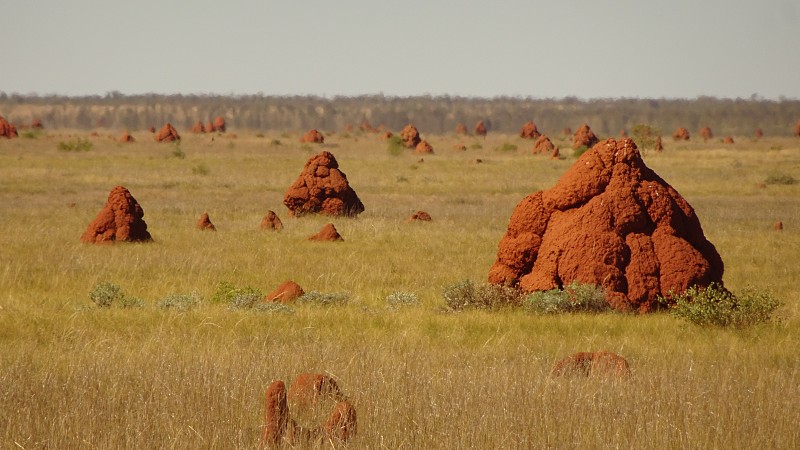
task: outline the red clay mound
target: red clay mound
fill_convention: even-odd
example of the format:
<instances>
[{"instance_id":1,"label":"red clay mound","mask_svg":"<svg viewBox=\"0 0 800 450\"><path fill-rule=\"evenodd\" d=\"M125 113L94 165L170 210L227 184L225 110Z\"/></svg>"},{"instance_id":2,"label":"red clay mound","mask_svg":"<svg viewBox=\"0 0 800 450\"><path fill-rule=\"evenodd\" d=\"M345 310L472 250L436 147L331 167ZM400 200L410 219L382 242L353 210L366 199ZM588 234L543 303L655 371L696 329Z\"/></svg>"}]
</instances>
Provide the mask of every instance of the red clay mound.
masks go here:
<instances>
[{"instance_id":1,"label":"red clay mound","mask_svg":"<svg viewBox=\"0 0 800 450\"><path fill-rule=\"evenodd\" d=\"M392 132L387 130L383 132L382 137L383 140L388 140L392 138L394 136Z\"/></svg>"},{"instance_id":2,"label":"red clay mound","mask_svg":"<svg viewBox=\"0 0 800 450\"><path fill-rule=\"evenodd\" d=\"M287 393L284 381L278 380L271 383L266 392L265 399L265 425L263 429L261 448L275 448L279 447L286 431L289 418L289 412L287 404Z\"/></svg>"},{"instance_id":3,"label":"red clay mound","mask_svg":"<svg viewBox=\"0 0 800 450\"><path fill-rule=\"evenodd\" d=\"M216 227L210 220L208 213L204 212L201 216L197 223L196 228L202 231L208 230L211 231L216 231Z\"/></svg>"},{"instance_id":4,"label":"red clay mound","mask_svg":"<svg viewBox=\"0 0 800 450\"><path fill-rule=\"evenodd\" d=\"M466 125L463 123L459 123L456 128L456 134L463 135L467 135L468 133Z\"/></svg>"},{"instance_id":5,"label":"red clay mound","mask_svg":"<svg viewBox=\"0 0 800 450\"><path fill-rule=\"evenodd\" d=\"M300 142L305 143L324 143L324 137L320 131L313 129L308 131L301 137Z\"/></svg>"},{"instance_id":6,"label":"red clay mound","mask_svg":"<svg viewBox=\"0 0 800 450\"><path fill-rule=\"evenodd\" d=\"M335 227L332 223L328 223L316 234L309 237L308 236L308 240L321 241L344 241L343 237L339 234Z\"/></svg>"},{"instance_id":7,"label":"red clay mound","mask_svg":"<svg viewBox=\"0 0 800 450\"><path fill-rule=\"evenodd\" d=\"M496 261L490 270L489 281L494 284L513 284L526 291L541 291L560 288L574 281L598 285L605 289L607 302L616 309L646 312L658 307L657 297L683 292L691 285L707 286L712 283L722 284L723 262L713 245L706 239L694 210L678 192L645 165L633 141L608 139L584 153L551 189L531 194L519 203L512 214L507 232L500 242Z\"/></svg>"},{"instance_id":8,"label":"red clay mound","mask_svg":"<svg viewBox=\"0 0 800 450\"><path fill-rule=\"evenodd\" d=\"M433 154L434 150L431 144L424 140L423 140L416 146L414 154L415 153L422 154Z\"/></svg>"},{"instance_id":9,"label":"red clay mound","mask_svg":"<svg viewBox=\"0 0 800 450\"><path fill-rule=\"evenodd\" d=\"M800 137L800 120L798 120L798 121L795 128L795 136Z\"/></svg>"},{"instance_id":10,"label":"red clay mound","mask_svg":"<svg viewBox=\"0 0 800 450\"><path fill-rule=\"evenodd\" d=\"M283 444L296 448L305 448L309 446L329 446L336 448L345 443L357 433L357 420L356 411L351 402L343 395L334 379L326 374L305 373L298 376L292 383L287 394L283 381L276 381L271 384L266 393L265 410L265 424L262 436L261 448L282 448Z\"/></svg>"},{"instance_id":11,"label":"red clay mound","mask_svg":"<svg viewBox=\"0 0 800 450\"><path fill-rule=\"evenodd\" d=\"M403 143L406 148L416 148L421 141L420 137L419 132L415 126L411 124L407 124L401 131L400 135Z\"/></svg>"},{"instance_id":12,"label":"red clay mound","mask_svg":"<svg viewBox=\"0 0 800 450\"><path fill-rule=\"evenodd\" d=\"M212 131L214 130L225 133L226 131L227 126L225 120L222 116L218 116L214 118L213 125L214 127Z\"/></svg>"},{"instance_id":13,"label":"red clay mound","mask_svg":"<svg viewBox=\"0 0 800 450\"><path fill-rule=\"evenodd\" d=\"M283 225L276 213L269 209L262 219L260 223L260 230L270 230L279 231L283 229Z\"/></svg>"},{"instance_id":14,"label":"red clay mound","mask_svg":"<svg viewBox=\"0 0 800 450\"><path fill-rule=\"evenodd\" d=\"M372 126L369 121L365 118L359 127L361 131L366 132L374 132L379 131L374 127Z\"/></svg>"},{"instance_id":15,"label":"red clay mound","mask_svg":"<svg viewBox=\"0 0 800 450\"><path fill-rule=\"evenodd\" d=\"M120 143L131 143L135 142L135 141L134 137L128 132L126 131L122 133L121 134L117 140Z\"/></svg>"},{"instance_id":16,"label":"red clay mound","mask_svg":"<svg viewBox=\"0 0 800 450\"><path fill-rule=\"evenodd\" d=\"M335 156L326 150L308 159L300 175L285 194L284 203L294 217L310 213L320 213L332 216L355 216L364 211L364 206L353 189L349 185L346 175L340 171Z\"/></svg>"},{"instance_id":17,"label":"red clay mound","mask_svg":"<svg viewBox=\"0 0 800 450\"><path fill-rule=\"evenodd\" d=\"M291 280L287 280L276 288L275 290L267 294L264 299L265 302L290 303L302 296L305 292L298 284Z\"/></svg>"},{"instance_id":18,"label":"red clay mound","mask_svg":"<svg viewBox=\"0 0 800 450\"><path fill-rule=\"evenodd\" d=\"M156 132L155 127L151 125L151 126L148 127L148 131L151 133L155 133Z\"/></svg>"},{"instance_id":19,"label":"red clay mound","mask_svg":"<svg viewBox=\"0 0 800 450\"><path fill-rule=\"evenodd\" d=\"M558 149L554 145L550 139L545 135L540 135L535 142L533 148L532 153L537 154L549 154L553 155Z\"/></svg>"},{"instance_id":20,"label":"red clay mound","mask_svg":"<svg viewBox=\"0 0 800 450\"><path fill-rule=\"evenodd\" d=\"M654 148L655 151L659 152L663 151L664 147L663 148L662 140L661 136L657 136L655 141Z\"/></svg>"},{"instance_id":21,"label":"red clay mound","mask_svg":"<svg viewBox=\"0 0 800 450\"><path fill-rule=\"evenodd\" d=\"M710 127L706 126L700 129L700 135L704 142L707 142L708 140L713 138L713 133Z\"/></svg>"},{"instance_id":22,"label":"red clay mound","mask_svg":"<svg viewBox=\"0 0 800 450\"><path fill-rule=\"evenodd\" d=\"M485 125L484 121L480 120L475 126L474 130L474 134L477 136L484 136L484 138L487 134L487 129Z\"/></svg>"},{"instance_id":23,"label":"red clay mound","mask_svg":"<svg viewBox=\"0 0 800 450\"><path fill-rule=\"evenodd\" d=\"M16 127L11 124L0 115L0 137L4 137L9 139L19 137L17 132Z\"/></svg>"},{"instance_id":24,"label":"red clay mound","mask_svg":"<svg viewBox=\"0 0 800 450\"><path fill-rule=\"evenodd\" d=\"M575 133L573 137L573 149L577 149L583 146L590 148L599 142L598 138L591 130L588 124L584 123Z\"/></svg>"},{"instance_id":25,"label":"red clay mound","mask_svg":"<svg viewBox=\"0 0 800 450\"><path fill-rule=\"evenodd\" d=\"M181 139L177 131L170 123L166 123L159 131L154 138L156 142L170 142L177 141Z\"/></svg>"},{"instance_id":26,"label":"red clay mound","mask_svg":"<svg viewBox=\"0 0 800 450\"><path fill-rule=\"evenodd\" d=\"M569 137L573 135L572 130L570 127L567 127L562 130L562 135L565 137Z\"/></svg>"},{"instance_id":27,"label":"red clay mound","mask_svg":"<svg viewBox=\"0 0 800 450\"><path fill-rule=\"evenodd\" d=\"M733 137L731 136L726 136L723 140L723 144L733 144L735 143Z\"/></svg>"},{"instance_id":28,"label":"red clay mound","mask_svg":"<svg viewBox=\"0 0 800 450\"><path fill-rule=\"evenodd\" d=\"M407 223L410 223L418 221L431 221L432 219L429 213L428 213L424 211L417 211L408 218L406 220Z\"/></svg>"},{"instance_id":29,"label":"red clay mound","mask_svg":"<svg viewBox=\"0 0 800 450\"><path fill-rule=\"evenodd\" d=\"M763 130L759 127L755 129L755 131L754 135L756 139L759 139L763 137L764 135L764 134Z\"/></svg>"},{"instance_id":30,"label":"red clay mound","mask_svg":"<svg viewBox=\"0 0 800 450\"><path fill-rule=\"evenodd\" d=\"M596 352L581 352L574 354L559 361L555 364L551 372L551 376L566 376L605 377L626 378L630 376L630 370L628 362L622 357L616 354L605 351L600 351Z\"/></svg>"},{"instance_id":31,"label":"red clay mound","mask_svg":"<svg viewBox=\"0 0 800 450\"><path fill-rule=\"evenodd\" d=\"M523 125L520 133L520 137L526 139L537 139L541 134L538 129L536 124L532 121L529 121Z\"/></svg>"},{"instance_id":32,"label":"red clay mound","mask_svg":"<svg viewBox=\"0 0 800 450\"><path fill-rule=\"evenodd\" d=\"M31 128L36 129L43 129L44 127L41 119L39 118L34 118L31 123Z\"/></svg>"},{"instance_id":33,"label":"red clay mound","mask_svg":"<svg viewBox=\"0 0 800 450\"><path fill-rule=\"evenodd\" d=\"M672 136L674 140L679 141L679 140L683 140L687 141L690 140L690 135L689 131L685 128L684 127L680 127L675 130L675 131Z\"/></svg>"},{"instance_id":34,"label":"red clay mound","mask_svg":"<svg viewBox=\"0 0 800 450\"><path fill-rule=\"evenodd\" d=\"M776 221L774 225L774 230L778 231L782 231L784 227L782 221Z\"/></svg>"},{"instance_id":35,"label":"red clay mound","mask_svg":"<svg viewBox=\"0 0 800 450\"><path fill-rule=\"evenodd\" d=\"M141 207L136 200L124 186L116 186L111 190L106 204L94 220L87 228L81 237L81 241L89 243L98 243L116 241L149 241L153 238L147 230L147 225L143 219L144 213Z\"/></svg>"},{"instance_id":36,"label":"red clay mound","mask_svg":"<svg viewBox=\"0 0 800 450\"><path fill-rule=\"evenodd\" d=\"M213 133L217 131L214 126L214 125L212 121L208 121L205 126L204 128L204 132L207 133Z\"/></svg>"},{"instance_id":37,"label":"red clay mound","mask_svg":"<svg viewBox=\"0 0 800 450\"><path fill-rule=\"evenodd\" d=\"M201 134L205 132L205 129L202 122L201 121L197 121L193 126L191 132L197 134Z\"/></svg>"}]
</instances>

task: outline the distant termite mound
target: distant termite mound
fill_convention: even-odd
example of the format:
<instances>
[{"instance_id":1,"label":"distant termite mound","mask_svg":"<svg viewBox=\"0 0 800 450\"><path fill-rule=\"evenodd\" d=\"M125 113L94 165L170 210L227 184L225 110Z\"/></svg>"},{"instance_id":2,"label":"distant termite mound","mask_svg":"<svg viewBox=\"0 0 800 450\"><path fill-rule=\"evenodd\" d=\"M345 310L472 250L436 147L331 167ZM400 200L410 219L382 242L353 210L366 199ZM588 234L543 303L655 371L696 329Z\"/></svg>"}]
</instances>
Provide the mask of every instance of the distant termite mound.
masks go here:
<instances>
[{"instance_id":1,"label":"distant termite mound","mask_svg":"<svg viewBox=\"0 0 800 450\"><path fill-rule=\"evenodd\" d=\"M147 230L147 225L143 219L144 213L142 208L126 187L116 186L111 191L108 197L107 202L95 219L91 222L81 237L81 241L89 243L100 243L118 241L149 241L153 238Z\"/></svg>"},{"instance_id":2,"label":"distant termite mound","mask_svg":"<svg viewBox=\"0 0 800 450\"><path fill-rule=\"evenodd\" d=\"M315 129L308 130L301 138L299 142L306 143L324 143L324 137L321 132Z\"/></svg>"},{"instance_id":3,"label":"distant termite mound","mask_svg":"<svg viewBox=\"0 0 800 450\"><path fill-rule=\"evenodd\" d=\"M647 312L659 306L658 298L682 293L690 286L722 285L723 262L714 246L707 240L694 210L677 191L645 165L633 140L607 139L584 153L551 189L531 194L518 204L511 216L507 232L500 242L496 260L489 273L490 283L516 285L526 291L543 291L563 287L574 281L601 286L605 290L607 302L615 309Z\"/></svg>"},{"instance_id":4,"label":"distant termite mound","mask_svg":"<svg viewBox=\"0 0 800 450\"><path fill-rule=\"evenodd\" d=\"M199 219L196 228L202 231L216 231L216 227L211 221L209 216L207 212L204 212Z\"/></svg>"},{"instance_id":5,"label":"distant termite mound","mask_svg":"<svg viewBox=\"0 0 800 450\"><path fill-rule=\"evenodd\" d=\"M468 133L468 131L466 125L463 123L459 123L456 127L456 134L463 135L467 135Z\"/></svg>"},{"instance_id":6,"label":"distant termite mound","mask_svg":"<svg viewBox=\"0 0 800 450\"><path fill-rule=\"evenodd\" d=\"M533 154L548 154L552 155L559 150L556 147L549 138L545 135L540 135L535 142L532 150Z\"/></svg>"},{"instance_id":7,"label":"distant termite mound","mask_svg":"<svg viewBox=\"0 0 800 450\"><path fill-rule=\"evenodd\" d=\"M181 138L177 131L171 123L165 123L163 127L156 134L154 138L156 142L168 142L179 141Z\"/></svg>"},{"instance_id":8,"label":"distant termite mound","mask_svg":"<svg viewBox=\"0 0 800 450\"><path fill-rule=\"evenodd\" d=\"M354 190L350 186L346 176L339 168L338 162L330 152L324 151L308 159L302 172L286 193L284 197L284 204L293 216L300 216L311 213L319 213L332 216L355 216L364 211L364 206Z\"/></svg>"},{"instance_id":9,"label":"distant termite mound","mask_svg":"<svg viewBox=\"0 0 800 450\"><path fill-rule=\"evenodd\" d=\"M532 121L527 121L522 127L520 133L520 137L526 139L537 139L541 134L538 129L536 124Z\"/></svg>"},{"instance_id":10,"label":"distant termite mound","mask_svg":"<svg viewBox=\"0 0 800 450\"><path fill-rule=\"evenodd\" d=\"M402 141L404 146L407 148L415 149L421 141L420 135L418 129L412 124L408 124L401 130L400 135Z\"/></svg>"},{"instance_id":11,"label":"distant termite mound","mask_svg":"<svg viewBox=\"0 0 800 450\"><path fill-rule=\"evenodd\" d=\"M8 139L17 138L18 134L15 126L10 123L0 115L0 137L4 137Z\"/></svg>"},{"instance_id":12,"label":"distant termite mound","mask_svg":"<svg viewBox=\"0 0 800 450\"><path fill-rule=\"evenodd\" d=\"M713 138L713 133L709 126L704 126L700 131L700 135L704 142L706 142L711 139Z\"/></svg>"},{"instance_id":13,"label":"distant termite mound","mask_svg":"<svg viewBox=\"0 0 800 450\"><path fill-rule=\"evenodd\" d=\"M221 132L226 132L227 126L225 119L221 116L218 116L214 118L213 125L213 129L207 132L211 132L215 130Z\"/></svg>"},{"instance_id":14,"label":"distant termite mound","mask_svg":"<svg viewBox=\"0 0 800 450\"><path fill-rule=\"evenodd\" d=\"M686 141L690 140L690 135L689 130L683 127L678 127L675 131L672 136L674 140L678 141L682 140Z\"/></svg>"},{"instance_id":15,"label":"distant termite mound","mask_svg":"<svg viewBox=\"0 0 800 450\"><path fill-rule=\"evenodd\" d=\"M735 142L732 136L727 136L723 138L723 144L727 144L730 145L735 144Z\"/></svg>"},{"instance_id":16,"label":"distant termite mound","mask_svg":"<svg viewBox=\"0 0 800 450\"><path fill-rule=\"evenodd\" d=\"M420 210L414 213L409 217L406 220L407 223L409 223L421 221L432 221L432 219L429 213Z\"/></svg>"},{"instance_id":17,"label":"distant termite mound","mask_svg":"<svg viewBox=\"0 0 800 450\"><path fill-rule=\"evenodd\" d=\"M486 136L488 131L486 126L483 120L477 122L474 129L474 134L477 136L481 136L485 137Z\"/></svg>"},{"instance_id":18,"label":"distant termite mound","mask_svg":"<svg viewBox=\"0 0 800 450\"><path fill-rule=\"evenodd\" d=\"M577 149L583 146L587 147L591 147L595 145L599 141L596 135L593 133L588 124L584 123L575 133L573 137L573 141L572 148Z\"/></svg>"},{"instance_id":19,"label":"distant termite mound","mask_svg":"<svg viewBox=\"0 0 800 450\"><path fill-rule=\"evenodd\" d=\"M292 280L287 280L281 284L273 291L265 296L264 301L267 302L274 302L286 304L294 302L298 298L304 295L305 293L301 286Z\"/></svg>"},{"instance_id":20,"label":"distant termite mound","mask_svg":"<svg viewBox=\"0 0 800 450\"><path fill-rule=\"evenodd\" d=\"M262 219L260 223L260 230L266 230L279 231L283 229L283 223L274 211L268 210L265 215Z\"/></svg>"},{"instance_id":21,"label":"distant termite mound","mask_svg":"<svg viewBox=\"0 0 800 450\"><path fill-rule=\"evenodd\" d=\"M762 128L758 127L755 129L754 136L757 140L758 139L762 138L764 135Z\"/></svg>"},{"instance_id":22,"label":"distant termite mound","mask_svg":"<svg viewBox=\"0 0 800 450\"><path fill-rule=\"evenodd\" d=\"M121 133L117 140L120 143L131 143L135 142L135 138L127 131Z\"/></svg>"},{"instance_id":23,"label":"distant termite mound","mask_svg":"<svg viewBox=\"0 0 800 450\"><path fill-rule=\"evenodd\" d=\"M313 235L308 237L308 240L317 241L344 241L343 237L340 235L338 231L332 223L328 223L322 227L319 232Z\"/></svg>"},{"instance_id":24,"label":"distant termite mound","mask_svg":"<svg viewBox=\"0 0 800 450\"><path fill-rule=\"evenodd\" d=\"M654 149L656 152L660 152L664 150L664 149L661 136L657 136L655 140Z\"/></svg>"},{"instance_id":25,"label":"distant termite mound","mask_svg":"<svg viewBox=\"0 0 800 450\"><path fill-rule=\"evenodd\" d=\"M425 140L421 140L415 149L415 153L422 154L432 154L434 153L434 149L432 145Z\"/></svg>"},{"instance_id":26,"label":"distant termite mound","mask_svg":"<svg viewBox=\"0 0 800 450\"><path fill-rule=\"evenodd\" d=\"M205 128L202 122L200 121L196 121L192 128L192 133L199 134L201 134L205 132Z\"/></svg>"}]
</instances>

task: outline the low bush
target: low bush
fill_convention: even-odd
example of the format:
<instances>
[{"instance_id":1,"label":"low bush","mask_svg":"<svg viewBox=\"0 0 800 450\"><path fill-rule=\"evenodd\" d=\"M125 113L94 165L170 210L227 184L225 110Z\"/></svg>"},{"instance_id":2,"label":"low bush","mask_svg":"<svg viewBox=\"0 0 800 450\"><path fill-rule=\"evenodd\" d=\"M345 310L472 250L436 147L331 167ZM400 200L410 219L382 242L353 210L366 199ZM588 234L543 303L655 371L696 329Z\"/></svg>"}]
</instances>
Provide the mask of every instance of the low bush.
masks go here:
<instances>
[{"instance_id":1,"label":"low bush","mask_svg":"<svg viewBox=\"0 0 800 450\"><path fill-rule=\"evenodd\" d=\"M499 152L512 152L517 151L518 147L516 145L508 143L504 143L501 147L496 148L495 150Z\"/></svg>"},{"instance_id":2,"label":"low bush","mask_svg":"<svg viewBox=\"0 0 800 450\"><path fill-rule=\"evenodd\" d=\"M579 157L589 149L587 146L583 145L573 151L573 155L576 159L577 158Z\"/></svg>"},{"instance_id":3,"label":"low bush","mask_svg":"<svg viewBox=\"0 0 800 450\"><path fill-rule=\"evenodd\" d=\"M523 299L523 307L525 311L536 314L555 314L588 312L593 313L607 311L611 309L605 298L605 294L602 288L596 285L581 283L573 281L562 289L556 289L533 292Z\"/></svg>"},{"instance_id":4,"label":"low bush","mask_svg":"<svg viewBox=\"0 0 800 450\"><path fill-rule=\"evenodd\" d=\"M69 141L61 141L58 145L58 149L62 151L79 152L83 152L91 150L93 144L90 140L81 138L76 138Z\"/></svg>"},{"instance_id":5,"label":"low bush","mask_svg":"<svg viewBox=\"0 0 800 450\"><path fill-rule=\"evenodd\" d=\"M120 286L110 282L101 282L96 284L89 294L90 299L99 307L109 307L116 301L121 301L124 297L122 289Z\"/></svg>"},{"instance_id":6,"label":"low bush","mask_svg":"<svg viewBox=\"0 0 800 450\"><path fill-rule=\"evenodd\" d=\"M489 310L496 310L505 307L521 305L521 292L514 288L507 286L502 286L485 283L477 284L467 279L445 287L443 291L443 297L448 308L452 310L478 309Z\"/></svg>"},{"instance_id":7,"label":"low bush","mask_svg":"<svg viewBox=\"0 0 800 450\"><path fill-rule=\"evenodd\" d=\"M157 307L163 309L169 309L183 312L188 311L200 305L202 298L198 293L182 294L178 293L169 295L160 300L156 304Z\"/></svg>"},{"instance_id":8,"label":"low bush","mask_svg":"<svg viewBox=\"0 0 800 450\"><path fill-rule=\"evenodd\" d=\"M792 185L798 182L793 176L786 174L771 174L765 179L765 184L780 185Z\"/></svg>"},{"instance_id":9,"label":"low bush","mask_svg":"<svg viewBox=\"0 0 800 450\"><path fill-rule=\"evenodd\" d=\"M414 306L419 304L419 300L416 294L411 292L396 291L390 294L386 297L386 301L391 308L397 309L410 306Z\"/></svg>"},{"instance_id":10,"label":"low bush","mask_svg":"<svg viewBox=\"0 0 800 450\"><path fill-rule=\"evenodd\" d=\"M237 303L241 304L251 297L255 297L260 300L264 298L263 292L259 289L248 286L242 287L238 287L227 281L219 282L215 291L210 300L210 303L217 304L228 304Z\"/></svg>"},{"instance_id":11,"label":"low bush","mask_svg":"<svg viewBox=\"0 0 800 450\"><path fill-rule=\"evenodd\" d=\"M302 305L319 306L338 306L347 304L350 299L350 294L346 292L339 292L327 293L315 291L307 292L296 300L297 303Z\"/></svg>"},{"instance_id":12,"label":"low bush","mask_svg":"<svg viewBox=\"0 0 800 450\"><path fill-rule=\"evenodd\" d=\"M398 156L404 153L406 149L402 141L401 137L397 135L393 135L388 141L387 150L390 154L394 156Z\"/></svg>"},{"instance_id":13,"label":"low bush","mask_svg":"<svg viewBox=\"0 0 800 450\"><path fill-rule=\"evenodd\" d=\"M671 314L677 317L691 322L701 326L711 326L741 328L770 321L781 302L766 293L749 290L737 296L717 284L713 284L705 288L693 286L680 295L671 295L667 298L660 298L661 302L669 305Z\"/></svg>"}]
</instances>

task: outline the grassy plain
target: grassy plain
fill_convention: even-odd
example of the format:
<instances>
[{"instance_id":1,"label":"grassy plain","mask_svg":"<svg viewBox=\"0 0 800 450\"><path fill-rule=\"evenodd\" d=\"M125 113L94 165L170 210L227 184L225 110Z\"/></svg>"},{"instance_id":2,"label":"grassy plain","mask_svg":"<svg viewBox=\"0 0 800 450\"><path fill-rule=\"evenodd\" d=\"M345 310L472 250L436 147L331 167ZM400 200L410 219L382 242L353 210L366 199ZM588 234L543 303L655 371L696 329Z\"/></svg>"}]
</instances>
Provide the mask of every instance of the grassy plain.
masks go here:
<instances>
[{"instance_id":1,"label":"grassy plain","mask_svg":"<svg viewBox=\"0 0 800 450\"><path fill-rule=\"evenodd\" d=\"M734 292L750 287L772 293L784 302L781 321L744 330L703 329L662 314L537 316L518 311L448 313L443 310L442 288L465 279L484 281L514 205L531 191L549 188L574 161L566 141L557 141L567 158L556 161L530 154L531 143L515 136L490 134L485 140L453 135L426 136L437 154L392 156L377 135L329 133L323 146L299 145L297 134L238 132L239 137L185 135L180 146L153 143L149 133L136 133L137 143L120 145L105 137L93 138L89 152L60 152L57 143L71 139L66 131L47 131L39 136L0 142L0 448L256 448L259 442L263 391L273 379L289 380L306 371L331 373L355 402L360 428L351 448L800 448L800 338L800 184L758 184L791 176L800 180L800 139L736 137L736 145L667 142L664 153L645 153L645 161L694 205L706 234L726 261L725 284ZM282 204L283 193L300 172L306 159L323 148L333 152L367 209L358 219L289 218ZM204 304L188 313L155 308L156 301L170 294L195 292L209 300L221 280L269 291L288 278L310 291L350 293L350 303L335 307L297 306L292 314L229 310L223 305ZM78 239L116 184L126 185L142 205L154 243L98 246L82 245ZM548 378L553 362L575 351L617 351L631 362L633 377L626 383ZM110 281L146 301L144 309L96 308L87 294L100 281ZM332 220L346 241L332 244L304 240ZM281 234L260 232L257 225L267 209L275 210L287 226ZM396 310L389 308L385 296L396 291L415 292L420 304ZM205 210L220 231L200 233L193 225ZM404 219L419 208L433 215L431 223L405 224ZM507 143L519 146L517 151L497 151ZM777 219L786 225L782 233L772 230ZM452 150L464 142L467 152Z\"/></svg>"}]
</instances>

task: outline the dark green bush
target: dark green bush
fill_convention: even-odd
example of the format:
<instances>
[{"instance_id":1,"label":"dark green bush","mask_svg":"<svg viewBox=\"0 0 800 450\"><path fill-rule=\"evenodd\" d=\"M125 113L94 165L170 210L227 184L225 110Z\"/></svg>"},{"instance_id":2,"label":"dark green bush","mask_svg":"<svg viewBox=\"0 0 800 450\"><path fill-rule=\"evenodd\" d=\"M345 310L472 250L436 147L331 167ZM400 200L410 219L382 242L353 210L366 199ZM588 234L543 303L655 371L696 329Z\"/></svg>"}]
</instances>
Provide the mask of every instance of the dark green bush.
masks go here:
<instances>
[{"instance_id":1,"label":"dark green bush","mask_svg":"<svg viewBox=\"0 0 800 450\"><path fill-rule=\"evenodd\" d=\"M124 297L122 289L120 286L110 282L100 282L94 286L94 287L89 293L90 299L97 305L101 307L109 307L116 301L121 301Z\"/></svg>"},{"instance_id":2,"label":"dark green bush","mask_svg":"<svg viewBox=\"0 0 800 450\"><path fill-rule=\"evenodd\" d=\"M661 302L670 305L671 314L677 317L702 326L711 326L741 328L770 321L777 308L781 306L781 302L766 293L749 290L737 296L716 284L712 284L706 288L693 286L680 295L672 295L670 300L661 298Z\"/></svg>"},{"instance_id":3,"label":"dark green bush","mask_svg":"<svg viewBox=\"0 0 800 450\"><path fill-rule=\"evenodd\" d=\"M401 137L397 135L393 135L388 141L387 150L391 155L396 156L403 154L406 149L402 141Z\"/></svg>"},{"instance_id":4,"label":"dark green bush","mask_svg":"<svg viewBox=\"0 0 800 450\"><path fill-rule=\"evenodd\" d=\"M577 158L579 157L589 149L587 146L583 145L573 151L573 155L576 159Z\"/></svg>"},{"instance_id":5,"label":"dark green bush","mask_svg":"<svg viewBox=\"0 0 800 450\"><path fill-rule=\"evenodd\" d=\"M77 152L88 151L93 147L93 143L87 139L80 138L76 138L69 141L61 141L58 145L58 149L62 151L73 151Z\"/></svg>"}]
</instances>

